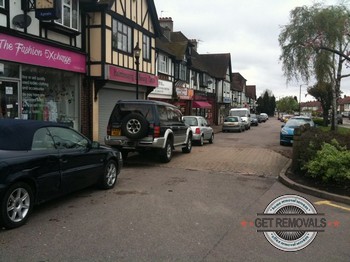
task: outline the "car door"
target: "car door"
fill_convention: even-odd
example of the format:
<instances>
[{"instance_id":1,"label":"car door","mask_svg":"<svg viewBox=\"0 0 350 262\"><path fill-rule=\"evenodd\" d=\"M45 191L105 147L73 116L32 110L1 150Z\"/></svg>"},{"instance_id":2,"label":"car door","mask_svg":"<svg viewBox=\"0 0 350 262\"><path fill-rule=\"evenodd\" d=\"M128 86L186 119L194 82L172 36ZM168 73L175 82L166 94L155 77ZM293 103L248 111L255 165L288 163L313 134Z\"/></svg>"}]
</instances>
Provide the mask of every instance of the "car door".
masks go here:
<instances>
[{"instance_id":1,"label":"car door","mask_svg":"<svg viewBox=\"0 0 350 262\"><path fill-rule=\"evenodd\" d=\"M208 127L208 124L205 118L201 117L200 120L201 129L203 130L204 138L206 140L210 139L211 136L210 127Z\"/></svg>"},{"instance_id":2,"label":"car door","mask_svg":"<svg viewBox=\"0 0 350 262\"><path fill-rule=\"evenodd\" d=\"M39 128L34 134L30 153L31 155L31 159L36 159L34 164L32 160L32 171L37 183L37 201L40 202L54 198L62 193L60 191L61 179L59 153L57 149L55 148L54 143L47 128Z\"/></svg>"},{"instance_id":3,"label":"car door","mask_svg":"<svg viewBox=\"0 0 350 262\"><path fill-rule=\"evenodd\" d=\"M103 172L104 168L104 154L97 149L91 149L89 145L90 141L79 133L72 129L61 127L51 127L49 129L54 141L55 145L59 149L62 184L62 191L66 193L80 189L96 183Z\"/></svg>"},{"instance_id":4,"label":"car door","mask_svg":"<svg viewBox=\"0 0 350 262\"><path fill-rule=\"evenodd\" d=\"M174 143L175 145L184 143L186 139L187 126L183 121L181 112L177 108L171 107L167 107L167 111L168 119L172 128L174 135Z\"/></svg>"}]
</instances>

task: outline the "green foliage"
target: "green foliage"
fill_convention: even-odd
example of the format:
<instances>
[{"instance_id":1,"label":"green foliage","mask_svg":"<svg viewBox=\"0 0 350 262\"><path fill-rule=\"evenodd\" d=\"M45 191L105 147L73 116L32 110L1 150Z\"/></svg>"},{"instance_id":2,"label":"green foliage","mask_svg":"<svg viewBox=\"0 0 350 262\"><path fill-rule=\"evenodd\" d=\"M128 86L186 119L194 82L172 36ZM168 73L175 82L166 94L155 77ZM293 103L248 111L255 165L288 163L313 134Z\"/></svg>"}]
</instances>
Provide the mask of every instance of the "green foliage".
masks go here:
<instances>
[{"instance_id":1,"label":"green foliage","mask_svg":"<svg viewBox=\"0 0 350 262\"><path fill-rule=\"evenodd\" d=\"M303 166L303 169L307 170L307 174L314 178L319 178L326 182L350 182L350 153L345 146L341 146L334 138L330 143L323 143L320 150L316 152L315 156Z\"/></svg>"},{"instance_id":2,"label":"green foliage","mask_svg":"<svg viewBox=\"0 0 350 262\"><path fill-rule=\"evenodd\" d=\"M314 123L318 126L324 126L324 123L323 118L313 118Z\"/></svg>"},{"instance_id":3,"label":"green foliage","mask_svg":"<svg viewBox=\"0 0 350 262\"><path fill-rule=\"evenodd\" d=\"M289 113L291 114L297 111L299 111L299 103L295 100L293 96L286 96L288 97L284 97L277 101L276 106L278 111L281 112Z\"/></svg>"},{"instance_id":4,"label":"green foliage","mask_svg":"<svg viewBox=\"0 0 350 262\"><path fill-rule=\"evenodd\" d=\"M257 101L258 106L257 107L257 112L260 113L266 113L271 116L273 116L275 111L276 106L276 102L275 98L270 90L265 90L265 91L262 96L259 97Z\"/></svg>"},{"instance_id":5,"label":"green foliage","mask_svg":"<svg viewBox=\"0 0 350 262\"><path fill-rule=\"evenodd\" d=\"M304 168L306 164L314 158L317 152L321 150L323 143L331 144L334 139L338 142L341 147L350 148L350 129L343 128L339 128L337 132L329 131L329 128L324 127L318 128L312 128L303 133L300 137L304 146L300 147L300 154L298 158L300 165L299 169L300 173L306 175L308 169Z\"/></svg>"}]
</instances>

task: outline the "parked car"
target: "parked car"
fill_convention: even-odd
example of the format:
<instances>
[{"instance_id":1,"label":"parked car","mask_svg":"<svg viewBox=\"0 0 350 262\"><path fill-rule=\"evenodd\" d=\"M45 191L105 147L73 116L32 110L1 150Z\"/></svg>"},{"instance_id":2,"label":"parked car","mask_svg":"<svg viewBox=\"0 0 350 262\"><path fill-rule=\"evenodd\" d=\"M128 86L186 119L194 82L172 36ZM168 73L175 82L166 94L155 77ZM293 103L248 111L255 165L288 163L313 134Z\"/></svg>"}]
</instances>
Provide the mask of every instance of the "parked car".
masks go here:
<instances>
[{"instance_id":1,"label":"parked car","mask_svg":"<svg viewBox=\"0 0 350 262\"><path fill-rule=\"evenodd\" d=\"M264 117L262 118L266 120L264 122L268 120L269 118L267 114L265 113L260 113L260 116Z\"/></svg>"},{"instance_id":2,"label":"parked car","mask_svg":"<svg viewBox=\"0 0 350 262\"><path fill-rule=\"evenodd\" d=\"M281 121L285 123L292 117L294 116L289 114L284 114L281 119Z\"/></svg>"},{"instance_id":3,"label":"parked car","mask_svg":"<svg viewBox=\"0 0 350 262\"><path fill-rule=\"evenodd\" d=\"M259 121L262 121L260 120L259 120L257 115L256 114L252 114L250 115L251 121L251 125L254 126L258 126L259 125Z\"/></svg>"},{"instance_id":4,"label":"parked car","mask_svg":"<svg viewBox=\"0 0 350 262\"><path fill-rule=\"evenodd\" d=\"M229 116L225 118L224 121L222 128L222 132L226 132L226 131L230 132L231 131L235 131L242 132L246 130L245 125L240 116Z\"/></svg>"},{"instance_id":5,"label":"parked car","mask_svg":"<svg viewBox=\"0 0 350 262\"><path fill-rule=\"evenodd\" d=\"M114 187L122 166L122 157L119 151L101 145L97 142L93 142L78 132L65 125L46 121L6 119L0 119L0 126L0 225L8 229L18 227L25 224L31 213L34 205L38 204L71 192L96 184L105 189L110 189Z\"/></svg>"},{"instance_id":6,"label":"parked car","mask_svg":"<svg viewBox=\"0 0 350 262\"><path fill-rule=\"evenodd\" d=\"M343 115L341 114L336 114L336 121L338 125L341 124L343 124ZM329 114L328 118L328 121L331 122L331 116Z\"/></svg>"},{"instance_id":7,"label":"parked car","mask_svg":"<svg viewBox=\"0 0 350 262\"><path fill-rule=\"evenodd\" d=\"M186 124L190 126L192 130L192 141L197 143L201 146L203 146L205 140L208 140L210 144L212 144L214 139L214 132L212 127L210 127L210 126L205 118L201 116L184 116L183 119L185 123Z\"/></svg>"},{"instance_id":8,"label":"parked car","mask_svg":"<svg viewBox=\"0 0 350 262\"><path fill-rule=\"evenodd\" d=\"M239 116L244 124L246 130L250 129L251 126L250 111L248 108L231 108L229 111L229 116Z\"/></svg>"},{"instance_id":9,"label":"parked car","mask_svg":"<svg viewBox=\"0 0 350 262\"><path fill-rule=\"evenodd\" d=\"M298 116L296 116L289 119L286 124L283 124L280 133L280 145L284 145L289 144L287 145L293 144L294 130L296 127L300 127L301 125L310 124L311 127L314 127L315 125L313 121L310 117Z\"/></svg>"},{"instance_id":10,"label":"parked car","mask_svg":"<svg viewBox=\"0 0 350 262\"><path fill-rule=\"evenodd\" d=\"M160 161L165 163L171 161L173 150L177 147L182 148L182 153L190 153L192 148L192 139L193 133L191 127L185 124L182 118L183 116L180 110L173 105L164 102L151 100L119 100L116 104L110 116L107 128L107 135L105 138L105 144L120 150L125 160L129 152L136 151L134 152L153 151L158 153Z\"/></svg>"}]
</instances>

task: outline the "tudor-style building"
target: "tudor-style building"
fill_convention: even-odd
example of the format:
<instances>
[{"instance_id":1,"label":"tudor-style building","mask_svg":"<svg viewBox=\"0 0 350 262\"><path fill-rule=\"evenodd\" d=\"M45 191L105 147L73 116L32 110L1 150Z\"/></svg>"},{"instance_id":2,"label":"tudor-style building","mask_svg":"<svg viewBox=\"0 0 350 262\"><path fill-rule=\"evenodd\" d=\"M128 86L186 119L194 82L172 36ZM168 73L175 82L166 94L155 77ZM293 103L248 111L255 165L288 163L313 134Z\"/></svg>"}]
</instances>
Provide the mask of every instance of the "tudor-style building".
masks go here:
<instances>
[{"instance_id":1,"label":"tudor-style building","mask_svg":"<svg viewBox=\"0 0 350 262\"><path fill-rule=\"evenodd\" d=\"M158 79L156 75L156 65L155 38L160 34L160 29L158 18L153 0L99 0L95 6L86 5L85 36L86 49L88 54L88 78L92 93L92 107L91 116L92 122L88 123L92 127L94 139L103 142L110 114L116 102L121 99L146 99L148 94L158 85ZM139 58L135 58L134 53L136 48L141 50Z\"/></svg>"}]
</instances>

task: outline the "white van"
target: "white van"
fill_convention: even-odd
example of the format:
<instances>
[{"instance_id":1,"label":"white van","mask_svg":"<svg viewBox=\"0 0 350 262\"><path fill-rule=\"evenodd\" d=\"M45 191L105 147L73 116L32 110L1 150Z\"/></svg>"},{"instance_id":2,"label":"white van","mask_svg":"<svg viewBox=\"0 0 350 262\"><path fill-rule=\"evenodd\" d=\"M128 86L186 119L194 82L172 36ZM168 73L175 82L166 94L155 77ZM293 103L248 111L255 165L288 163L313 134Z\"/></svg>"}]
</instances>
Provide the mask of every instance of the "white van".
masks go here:
<instances>
[{"instance_id":1,"label":"white van","mask_svg":"<svg viewBox=\"0 0 350 262\"><path fill-rule=\"evenodd\" d=\"M243 120L245 124L245 128L246 130L250 129L251 123L250 114L250 110L247 108L231 108L229 112L229 116L240 116L242 120Z\"/></svg>"}]
</instances>

